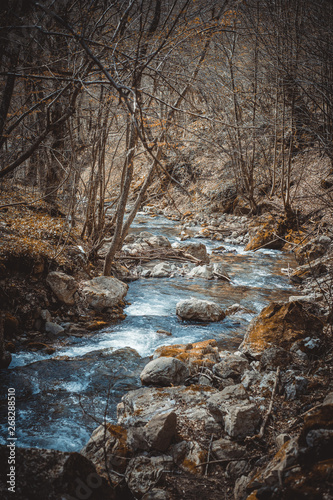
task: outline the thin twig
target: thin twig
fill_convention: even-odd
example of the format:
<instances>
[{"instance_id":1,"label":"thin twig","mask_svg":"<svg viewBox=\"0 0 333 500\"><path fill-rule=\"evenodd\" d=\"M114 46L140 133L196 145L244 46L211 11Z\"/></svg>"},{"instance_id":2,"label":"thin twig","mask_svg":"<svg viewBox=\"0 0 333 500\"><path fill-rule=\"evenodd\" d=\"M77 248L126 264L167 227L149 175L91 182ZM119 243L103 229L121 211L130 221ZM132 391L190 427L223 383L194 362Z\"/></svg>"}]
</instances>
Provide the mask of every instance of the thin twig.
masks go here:
<instances>
[{"instance_id":1,"label":"thin twig","mask_svg":"<svg viewBox=\"0 0 333 500\"><path fill-rule=\"evenodd\" d=\"M207 476L208 472L209 462L210 464L210 457L212 444L213 436L213 432L211 435L210 442L208 450L207 461L205 472L205 476Z\"/></svg>"}]
</instances>

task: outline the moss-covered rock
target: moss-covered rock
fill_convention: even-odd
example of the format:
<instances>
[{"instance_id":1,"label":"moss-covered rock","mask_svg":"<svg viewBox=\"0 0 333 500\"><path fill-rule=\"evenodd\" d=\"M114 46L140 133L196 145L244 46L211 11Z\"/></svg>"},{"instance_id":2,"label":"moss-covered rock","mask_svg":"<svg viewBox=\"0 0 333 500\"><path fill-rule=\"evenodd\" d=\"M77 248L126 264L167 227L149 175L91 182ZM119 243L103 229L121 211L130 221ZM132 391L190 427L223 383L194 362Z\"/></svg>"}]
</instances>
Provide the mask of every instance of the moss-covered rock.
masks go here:
<instances>
[{"instance_id":1,"label":"moss-covered rock","mask_svg":"<svg viewBox=\"0 0 333 500\"><path fill-rule=\"evenodd\" d=\"M309 313L301 302L294 301L289 303L279 303L273 302L263 309L261 313L251 321L243 341L239 349L254 356L262 354L264 350L271 346L278 346L288 350L293 343L306 337L315 335L317 337L321 335L323 327L323 322L315 316Z\"/></svg>"}]
</instances>

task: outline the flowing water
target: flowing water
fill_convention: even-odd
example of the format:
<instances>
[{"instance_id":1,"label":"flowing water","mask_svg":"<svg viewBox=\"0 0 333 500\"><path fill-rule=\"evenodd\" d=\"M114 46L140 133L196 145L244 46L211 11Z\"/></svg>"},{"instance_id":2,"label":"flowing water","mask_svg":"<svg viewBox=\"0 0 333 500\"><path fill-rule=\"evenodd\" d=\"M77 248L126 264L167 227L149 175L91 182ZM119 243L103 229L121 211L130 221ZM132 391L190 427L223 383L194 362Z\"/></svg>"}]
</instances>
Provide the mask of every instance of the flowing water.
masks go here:
<instances>
[{"instance_id":1,"label":"flowing water","mask_svg":"<svg viewBox=\"0 0 333 500\"><path fill-rule=\"evenodd\" d=\"M240 343L249 322L269 301L286 299L294 291L281 270L293 262L292 257L273 250L260 250L256 252L244 252L244 248L223 244L227 251L215 258L223 263L231 279L231 283L215 280L176 278L155 278L141 279L131 283L126 299L130 304L125 308L126 319L118 324L107 327L91 336L83 338L72 337L52 355L25 351L14 354L10 369L1 373L4 388L14 387L16 391L17 417L17 445L51 448L67 451L78 451L88 440L92 431L105 416L111 422L116 416L116 405L126 391L140 387L140 372L157 346L199 341L215 337L221 348L235 350ZM221 322L203 324L179 321L175 313L176 305L179 300L191 297L202 298L218 302L224 309L235 303L239 303L252 311L252 313L228 317ZM180 229L175 222L162 217L153 217L140 212L133 226L132 232L148 231L154 234L167 236L173 243L179 240ZM211 252L222 243L199 239ZM7 425L0 426L0 444L6 442ZM6 411L3 405L0 415L0 423L6 422ZM160 335L159 330L171 332L171 336Z\"/></svg>"}]
</instances>

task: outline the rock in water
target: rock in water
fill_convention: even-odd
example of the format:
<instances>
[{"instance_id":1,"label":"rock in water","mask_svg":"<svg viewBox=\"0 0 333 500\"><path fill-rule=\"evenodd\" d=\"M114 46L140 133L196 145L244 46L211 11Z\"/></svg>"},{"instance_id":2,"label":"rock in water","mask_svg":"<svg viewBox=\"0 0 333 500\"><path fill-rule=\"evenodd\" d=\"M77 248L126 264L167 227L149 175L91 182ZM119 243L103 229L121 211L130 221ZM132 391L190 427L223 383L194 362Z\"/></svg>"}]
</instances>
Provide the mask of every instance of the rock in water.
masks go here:
<instances>
[{"instance_id":1,"label":"rock in water","mask_svg":"<svg viewBox=\"0 0 333 500\"><path fill-rule=\"evenodd\" d=\"M85 282L82 292L88 305L92 308L99 311L103 309L113 307L119 304L123 299L127 293L128 285L113 277L102 276L94 278L90 281Z\"/></svg>"},{"instance_id":2,"label":"rock in water","mask_svg":"<svg viewBox=\"0 0 333 500\"><path fill-rule=\"evenodd\" d=\"M202 243L189 243L185 245L181 245L179 248L189 254L196 258L205 263L209 263L209 255L207 254L207 250L206 246Z\"/></svg>"},{"instance_id":3,"label":"rock in water","mask_svg":"<svg viewBox=\"0 0 333 500\"><path fill-rule=\"evenodd\" d=\"M171 273L172 273L172 269L170 264L166 262L161 262L154 267L151 273L151 277L156 278L170 277Z\"/></svg>"},{"instance_id":4,"label":"rock in water","mask_svg":"<svg viewBox=\"0 0 333 500\"><path fill-rule=\"evenodd\" d=\"M202 265L204 266L197 266L192 269L188 274L189 279L190 278L196 278L196 277L208 279L212 279L214 275L213 276L213 271L212 266Z\"/></svg>"},{"instance_id":5,"label":"rock in water","mask_svg":"<svg viewBox=\"0 0 333 500\"><path fill-rule=\"evenodd\" d=\"M192 298L183 300L177 303L176 308L176 314L182 319L189 320L193 320L214 322L223 320L225 317L225 313L219 305L215 303L210 301L202 300Z\"/></svg>"}]
</instances>

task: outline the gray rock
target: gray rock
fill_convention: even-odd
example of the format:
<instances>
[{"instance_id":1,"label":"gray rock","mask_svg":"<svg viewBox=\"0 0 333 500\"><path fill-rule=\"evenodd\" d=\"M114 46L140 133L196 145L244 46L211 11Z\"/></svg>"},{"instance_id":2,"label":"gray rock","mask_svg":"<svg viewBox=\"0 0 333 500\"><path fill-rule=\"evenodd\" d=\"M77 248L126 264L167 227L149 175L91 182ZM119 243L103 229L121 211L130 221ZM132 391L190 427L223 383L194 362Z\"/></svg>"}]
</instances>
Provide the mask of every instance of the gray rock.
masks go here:
<instances>
[{"instance_id":1,"label":"gray rock","mask_svg":"<svg viewBox=\"0 0 333 500\"><path fill-rule=\"evenodd\" d=\"M248 398L248 396L247 392L242 384L234 384L236 385L231 385L226 387L221 391L220 396L226 400L235 399L239 400L243 400Z\"/></svg>"},{"instance_id":2,"label":"gray rock","mask_svg":"<svg viewBox=\"0 0 333 500\"><path fill-rule=\"evenodd\" d=\"M251 471L251 467L250 463L246 460L241 460L239 461L232 461L228 463L225 473L228 478L235 480L242 476L247 474Z\"/></svg>"},{"instance_id":3,"label":"gray rock","mask_svg":"<svg viewBox=\"0 0 333 500\"><path fill-rule=\"evenodd\" d=\"M323 236L319 236L318 241L319 243L324 245L327 246L331 244L332 240L329 236L325 235L321 235Z\"/></svg>"},{"instance_id":4,"label":"gray rock","mask_svg":"<svg viewBox=\"0 0 333 500\"><path fill-rule=\"evenodd\" d=\"M244 356L231 354L222 358L221 362L216 364L213 368L213 372L218 376L222 378L231 378L239 381L243 373L250 368L248 360Z\"/></svg>"},{"instance_id":5,"label":"gray rock","mask_svg":"<svg viewBox=\"0 0 333 500\"><path fill-rule=\"evenodd\" d=\"M125 475L126 483L133 494L141 496L147 493L151 489L153 488L160 478L160 475L165 471L173 471L173 460L170 456L162 455L154 457L149 457L141 455L130 460Z\"/></svg>"},{"instance_id":6,"label":"gray rock","mask_svg":"<svg viewBox=\"0 0 333 500\"><path fill-rule=\"evenodd\" d=\"M193 406L195 407L185 409L183 413L183 417L189 421L196 425L200 422L200 424L204 429L206 433L210 435L213 434L221 434L221 426L211 414L207 408L203 406Z\"/></svg>"},{"instance_id":7,"label":"gray rock","mask_svg":"<svg viewBox=\"0 0 333 500\"><path fill-rule=\"evenodd\" d=\"M262 355L260 361L260 368L266 370L275 370L278 366L282 367L286 367L290 364L292 360L292 356L290 352L282 348L274 346L265 350Z\"/></svg>"},{"instance_id":8,"label":"gray rock","mask_svg":"<svg viewBox=\"0 0 333 500\"><path fill-rule=\"evenodd\" d=\"M190 387L179 386L177 387L151 388L147 387L128 392L122 399L117 408L118 423L127 427L137 427L146 425L154 416L172 411L176 413L179 426L197 425L200 420L201 426L210 437L212 432L222 432L222 427L215 420L206 406L207 400L207 392L213 395L217 390L211 388L198 386Z\"/></svg>"},{"instance_id":9,"label":"gray rock","mask_svg":"<svg viewBox=\"0 0 333 500\"><path fill-rule=\"evenodd\" d=\"M149 446L146 438L145 427L141 426L139 427L129 427L127 430L127 443L130 449L134 451L142 450L146 451L149 450Z\"/></svg>"},{"instance_id":10,"label":"gray rock","mask_svg":"<svg viewBox=\"0 0 333 500\"><path fill-rule=\"evenodd\" d=\"M259 372L255 370L246 370L243 374L241 378L241 383L244 387L246 389L250 388L253 385L257 383L261 380L261 376Z\"/></svg>"},{"instance_id":11,"label":"gray rock","mask_svg":"<svg viewBox=\"0 0 333 500\"><path fill-rule=\"evenodd\" d=\"M212 279L214 275L213 274L213 270L211 266L205 265L201 265L203 266L197 266L192 269L188 274L187 276L190 278L197 278Z\"/></svg>"},{"instance_id":12,"label":"gray rock","mask_svg":"<svg viewBox=\"0 0 333 500\"><path fill-rule=\"evenodd\" d=\"M84 287L82 290L83 296L90 307L98 311L107 308L111 308L119 304L124 298L127 293L128 285L112 277L101 276L92 279L92 280L84 283Z\"/></svg>"},{"instance_id":13,"label":"gray rock","mask_svg":"<svg viewBox=\"0 0 333 500\"><path fill-rule=\"evenodd\" d=\"M181 250L182 250L196 258L205 263L209 263L209 255L208 257L206 246L202 243L188 243L180 246Z\"/></svg>"},{"instance_id":14,"label":"gray rock","mask_svg":"<svg viewBox=\"0 0 333 500\"><path fill-rule=\"evenodd\" d=\"M202 300L193 298L182 300L176 304L176 313L180 318L188 320L208 321L213 322L220 321L225 318L225 314L223 310L219 305L215 303L210 301Z\"/></svg>"},{"instance_id":15,"label":"gray rock","mask_svg":"<svg viewBox=\"0 0 333 500\"><path fill-rule=\"evenodd\" d=\"M63 327L62 327L56 323L50 322L46 322L45 325L45 332L53 336L61 335L65 331Z\"/></svg>"},{"instance_id":16,"label":"gray rock","mask_svg":"<svg viewBox=\"0 0 333 500\"><path fill-rule=\"evenodd\" d=\"M223 264L219 262L215 262L214 264L213 262L212 270L214 277L228 281L230 281L230 278Z\"/></svg>"},{"instance_id":17,"label":"gray rock","mask_svg":"<svg viewBox=\"0 0 333 500\"><path fill-rule=\"evenodd\" d=\"M276 381L276 373L272 371L265 373L262 377L260 382L256 389L259 394L263 397L270 397L273 391L274 386Z\"/></svg>"},{"instance_id":18,"label":"gray rock","mask_svg":"<svg viewBox=\"0 0 333 500\"><path fill-rule=\"evenodd\" d=\"M275 440L276 444L279 449L287 442L291 439L289 435L285 433L282 433L277 436Z\"/></svg>"},{"instance_id":19,"label":"gray rock","mask_svg":"<svg viewBox=\"0 0 333 500\"><path fill-rule=\"evenodd\" d=\"M234 492L234 500L242 500L246 499L248 495L246 490L248 485L251 479L247 476L243 475L235 481Z\"/></svg>"},{"instance_id":20,"label":"gray rock","mask_svg":"<svg viewBox=\"0 0 333 500\"><path fill-rule=\"evenodd\" d=\"M129 244L134 243L136 239L135 235L133 234L129 234L125 237L124 242L124 243Z\"/></svg>"},{"instance_id":21,"label":"gray rock","mask_svg":"<svg viewBox=\"0 0 333 500\"><path fill-rule=\"evenodd\" d=\"M160 357L151 361L146 365L141 374L140 377L142 384L147 385L154 385L163 386L178 385L182 384L189 375L188 367L181 361L175 358L169 357Z\"/></svg>"},{"instance_id":22,"label":"gray rock","mask_svg":"<svg viewBox=\"0 0 333 500\"><path fill-rule=\"evenodd\" d=\"M152 236L147 239L147 243L148 242L150 246L155 247L161 247L170 248L171 246L171 244L169 240L164 236Z\"/></svg>"},{"instance_id":23,"label":"gray rock","mask_svg":"<svg viewBox=\"0 0 333 500\"><path fill-rule=\"evenodd\" d=\"M149 447L162 452L166 451L168 449L172 439L176 433L177 421L177 417L175 412L172 411L170 412L154 416L145 426L145 436Z\"/></svg>"},{"instance_id":24,"label":"gray rock","mask_svg":"<svg viewBox=\"0 0 333 500\"><path fill-rule=\"evenodd\" d=\"M313 429L308 432L306 436L306 441L307 445L311 448L320 449L326 448L327 449L332 449L333 439L333 429Z\"/></svg>"},{"instance_id":25,"label":"gray rock","mask_svg":"<svg viewBox=\"0 0 333 500\"><path fill-rule=\"evenodd\" d=\"M52 320L52 317L50 312L47 310L42 310L41 313L41 317L44 321L49 322L53 321Z\"/></svg>"},{"instance_id":26,"label":"gray rock","mask_svg":"<svg viewBox=\"0 0 333 500\"><path fill-rule=\"evenodd\" d=\"M241 384L229 386L218 392L209 397L207 401L207 406L210 412L218 422L223 422L224 418L227 414L228 410L227 409L230 405L230 399L242 400L247 399L247 392Z\"/></svg>"},{"instance_id":27,"label":"gray rock","mask_svg":"<svg viewBox=\"0 0 333 500\"><path fill-rule=\"evenodd\" d=\"M227 412L224 418L225 430L228 434L230 436L234 438L239 438L248 436L254 434L258 427L261 420L261 415L256 405L254 404L245 404L243 405L233 405L227 407Z\"/></svg>"},{"instance_id":28,"label":"gray rock","mask_svg":"<svg viewBox=\"0 0 333 500\"><path fill-rule=\"evenodd\" d=\"M249 314L253 314L254 312L244 307L237 303L235 303L227 308L225 311L226 315L232 315Z\"/></svg>"},{"instance_id":29,"label":"gray rock","mask_svg":"<svg viewBox=\"0 0 333 500\"><path fill-rule=\"evenodd\" d=\"M67 305L74 305L75 303L74 295L78 288L78 284L74 278L62 272L54 271L48 274L46 280L47 283L50 287L53 292L59 300Z\"/></svg>"},{"instance_id":30,"label":"gray rock","mask_svg":"<svg viewBox=\"0 0 333 500\"><path fill-rule=\"evenodd\" d=\"M151 277L156 278L170 277L171 273L172 273L172 269L170 264L163 262L158 264L152 269L151 273Z\"/></svg>"},{"instance_id":31,"label":"gray rock","mask_svg":"<svg viewBox=\"0 0 333 500\"><path fill-rule=\"evenodd\" d=\"M132 456L135 449L142 449L139 447L130 446L135 443L129 439L129 431L120 426L112 426L108 424L106 426L101 425L94 430L88 442L80 453L91 461L102 472L107 475L109 471L114 470L118 472L123 473L127 467L128 459Z\"/></svg>"},{"instance_id":32,"label":"gray rock","mask_svg":"<svg viewBox=\"0 0 333 500\"><path fill-rule=\"evenodd\" d=\"M333 392L329 392L331 393L328 393L323 402L323 406L329 405L333 405Z\"/></svg>"},{"instance_id":33,"label":"gray rock","mask_svg":"<svg viewBox=\"0 0 333 500\"><path fill-rule=\"evenodd\" d=\"M284 390L287 400L294 400L301 394L306 393L308 385L308 381L305 377L295 375L294 372L287 372L284 383Z\"/></svg>"},{"instance_id":34,"label":"gray rock","mask_svg":"<svg viewBox=\"0 0 333 500\"><path fill-rule=\"evenodd\" d=\"M212 451L214 455L219 460L231 460L245 458L247 454L246 447L229 440L221 438L221 439L212 442Z\"/></svg>"},{"instance_id":35,"label":"gray rock","mask_svg":"<svg viewBox=\"0 0 333 500\"><path fill-rule=\"evenodd\" d=\"M149 239L154 237L155 236L151 233L147 231L143 231L138 234L138 238L143 239Z\"/></svg>"},{"instance_id":36,"label":"gray rock","mask_svg":"<svg viewBox=\"0 0 333 500\"><path fill-rule=\"evenodd\" d=\"M169 500L170 498L170 496L167 491L161 489L153 488L145 494L142 498L142 500Z\"/></svg>"}]
</instances>

